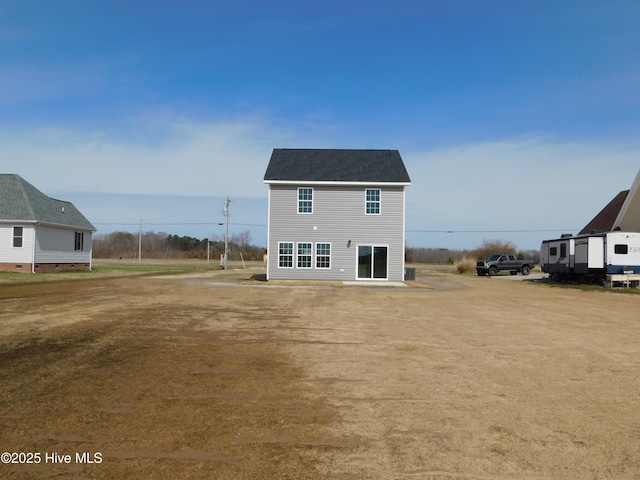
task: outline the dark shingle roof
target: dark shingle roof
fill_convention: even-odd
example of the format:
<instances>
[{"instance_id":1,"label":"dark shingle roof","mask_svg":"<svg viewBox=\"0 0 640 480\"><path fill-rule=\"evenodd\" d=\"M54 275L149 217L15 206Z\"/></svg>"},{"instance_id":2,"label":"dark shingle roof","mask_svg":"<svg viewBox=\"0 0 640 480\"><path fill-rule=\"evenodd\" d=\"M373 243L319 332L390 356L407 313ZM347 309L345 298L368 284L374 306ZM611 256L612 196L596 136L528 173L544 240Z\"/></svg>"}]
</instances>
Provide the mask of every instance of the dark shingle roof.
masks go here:
<instances>
[{"instance_id":1,"label":"dark shingle roof","mask_svg":"<svg viewBox=\"0 0 640 480\"><path fill-rule=\"evenodd\" d=\"M621 192L617 195L578 233L581 234L588 234L595 231L602 231L604 232L612 230L614 223L620 211L629 192L629 189Z\"/></svg>"},{"instance_id":2,"label":"dark shingle roof","mask_svg":"<svg viewBox=\"0 0 640 480\"><path fill-rule=\"evenodd\" d=\"M337 149L274 149L264 177L265 184L274 181L318 182L403 183L410 184L410 179L398 150L359 150Z\"/></svg>"},{"instance_id":3,"label":"dark shingle roof","mask_svg":"<svg viewBox=\"0 0 640 480\"><path fill-rule=\"evenodd\" d=\"M72 203L48 197L18 175L14 174L0 174L0 221L13 221L36 222L73 227L96 231L95 227L82 215Z\"/></svg>"}]
</instances>

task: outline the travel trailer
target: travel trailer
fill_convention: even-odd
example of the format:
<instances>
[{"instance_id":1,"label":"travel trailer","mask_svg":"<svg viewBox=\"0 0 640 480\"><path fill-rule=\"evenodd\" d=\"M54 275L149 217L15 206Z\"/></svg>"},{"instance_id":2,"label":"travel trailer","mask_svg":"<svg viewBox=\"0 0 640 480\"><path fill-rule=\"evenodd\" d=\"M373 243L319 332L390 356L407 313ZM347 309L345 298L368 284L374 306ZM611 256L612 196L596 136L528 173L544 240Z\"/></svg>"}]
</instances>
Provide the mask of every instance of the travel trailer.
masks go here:
<instances>
[{"instance_id":1,"label":"travel trailer","mask_svg":"<svg viewBox=\"0 0 640 480\"><path fill-rule=\"evenodd\" d=\"M553 281L570 281L584 283L604 283L612 281L612 276L623 275L631 276L632 282L640 278L640 233L632 232L614 231L575 236L565 235L558 239L546 240L542 242L540 254L540 265L543 272L548 273Z\"/></svg>"}]
</instances>

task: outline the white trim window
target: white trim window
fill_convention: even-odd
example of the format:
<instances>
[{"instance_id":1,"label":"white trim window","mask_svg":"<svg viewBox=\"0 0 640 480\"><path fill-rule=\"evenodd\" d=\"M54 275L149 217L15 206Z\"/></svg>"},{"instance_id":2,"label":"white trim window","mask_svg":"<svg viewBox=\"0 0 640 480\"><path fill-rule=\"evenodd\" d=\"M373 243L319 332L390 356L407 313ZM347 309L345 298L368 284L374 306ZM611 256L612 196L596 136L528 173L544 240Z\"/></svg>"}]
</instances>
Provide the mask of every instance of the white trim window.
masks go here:
<instances>
[{"instance_id":1,"label":"white trim window","mask_svg":"<svg viewBox=\"0 0 640 480\"><path fill-rule=\"evenodd\" d=\"M312 268L312 243L297 243L297 268Z\"/></svg>"},{"instance_id":2,"label":"white trim window","mask_svg":"<svg viewBox=\"0 0 640 480\"><path fill-rule=\"evenodd\" d=\"M293 268L293 242L279 242L278 247L278 268Z\"/></svg>"},{"instance_id":3,"label":"white trim window","mask_svg":"<svg viewBox=\"0 0 640 480\"><path fill-rule=\"evenodd\" d=\"M316 243L316 268L321 269L331 269L331 243Z\"/></svg>"},{"instance_id":4,"label":"white trim window","mask_svg":"<svg viewBox=\"0 0 640 480\"><path fill-rule=\"evenodd\" d=\"M365 193L366 199L365 214L370 215L379 215L381 210L381 189L366 189Z\"/></svg>"},{"instance_id":5,"label":"white trim window","mask_svg":"<svg viewBox=\"0 0 640 480\"><path fill-rule=\"evenodd\" d=\"M13 239L12 246L15 248L22 248L23 246L23 242L24 230L22 226L14 226L13 229Z\"/></svg>"},{"instance_id":6,"label":"white trim window","mask_svg":"<svg viewBox=\"0 0 640 480\"><path fill-rule=\"evenodd\" d=\"M298 213L303 214L309 214L313 213L313 188L309 187L298 187Z\"/></svg>"},{"instance_id":7,"label":"white trim window","mask_svg":"<svg viewBox=\"0 0 640 480\"><path fill-rule=\"evenodd\" d=\"M84 232L75 232L75 245L74 247L75 251L83 251L84 239Z\"/></svg>"}]
</instances>

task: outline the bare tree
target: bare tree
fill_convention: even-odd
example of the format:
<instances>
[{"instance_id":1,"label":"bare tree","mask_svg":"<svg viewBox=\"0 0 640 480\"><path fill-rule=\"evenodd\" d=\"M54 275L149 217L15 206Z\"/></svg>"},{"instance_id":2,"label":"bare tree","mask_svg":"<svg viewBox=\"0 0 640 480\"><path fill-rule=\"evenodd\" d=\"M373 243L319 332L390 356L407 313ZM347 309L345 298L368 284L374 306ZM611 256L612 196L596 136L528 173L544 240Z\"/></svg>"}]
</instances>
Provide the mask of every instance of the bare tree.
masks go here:
<instances>
[{"instance_id":1,"label":"bare tree","mask_svg":"<svg viewBox=\"0 0 640 480\"><path fill-rule=\"evenodd\" d=\"M517 247L513 242L493 239L493 240L484 239L480 247L479 247L473 251L473 255L478 259L485 259L494 254L517 254Z\"/></svg>"},{"instance_id":2,"label":"bare tree","mask_svg":"<svg viewBox=\"0 0 640 480\"><path fill-rule=\"evenodd\" d=\"M231 242L236 244L240 251L244 252L250 244L251 240L251 235L249 230L245 229L240 232L231 236Z\"/></svg>"}]
</instances>

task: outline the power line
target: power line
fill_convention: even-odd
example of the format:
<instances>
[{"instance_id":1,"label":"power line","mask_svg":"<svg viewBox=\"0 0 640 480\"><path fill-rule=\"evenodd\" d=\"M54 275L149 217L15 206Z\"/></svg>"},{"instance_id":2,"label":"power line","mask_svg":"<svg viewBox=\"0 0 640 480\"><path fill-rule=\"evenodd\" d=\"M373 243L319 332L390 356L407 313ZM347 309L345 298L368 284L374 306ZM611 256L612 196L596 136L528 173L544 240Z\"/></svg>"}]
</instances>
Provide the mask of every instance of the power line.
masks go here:
<instances>
[{"instance_id":1,"label":"power line","mask_svg":"<svg viewBox=\"0 0 640 480\"><path fill-rule=\"evenodd\" d=\"M567 232L579 230L578 228L573 228L571 229L538 229L516 230L407 230L407 233L446 233L450 234L457 233L532 233L555 232Z\"/></svg>"},{"instance_id":2,"label":"power line","mask_svg":"<svg viewBox=\"0 0 640 480\"><path fill-rule=\"evenodd\" d=\"M221 225L221 222L189 222L167 223L146 223L146 222L142 225L147 226L178 226L201 225ZM129 226L138 226L141 224L139 222L135 223L109 222L93 222L94 225L106 225ZM233 223L229 221L229 225L240 226L246 226L267 227L267 224Z\"/></svg>"},{"instance_id":3,"label":"power line","mask_svg":"<svg viewBox=\"0 0 640 480\"><path fill-rule=\"evenodd\" d=\"M414 229L406 230L407 233L446 233L450 234L459 233L535 233L558 232L568 232L581 230L578 228L566 228L564 229L533 229L511 230L430 230ZM184 226L207 225L221 225L221 222L172 222L146 223L145 221L144 226ZM94 225L101 225L106 226L110 225L125 226L139 226L140 222L133 223L121 222L94 222ZM242 226L267 227L267 224L245 223L240 223L228 222L232 226Z\"/></svg>"}]
</instances>

